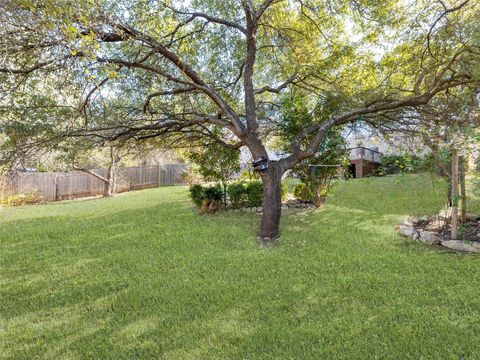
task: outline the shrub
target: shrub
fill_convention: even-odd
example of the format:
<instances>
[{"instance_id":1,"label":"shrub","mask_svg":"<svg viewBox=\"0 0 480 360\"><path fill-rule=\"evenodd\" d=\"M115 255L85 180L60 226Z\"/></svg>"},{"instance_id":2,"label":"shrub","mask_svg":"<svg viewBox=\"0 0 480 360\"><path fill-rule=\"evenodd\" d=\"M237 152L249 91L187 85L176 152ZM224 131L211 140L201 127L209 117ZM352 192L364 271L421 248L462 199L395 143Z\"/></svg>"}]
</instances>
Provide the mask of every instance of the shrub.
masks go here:
<instances>
[{"instance_id":1,"label":"shrub","mask_svg":"<svg viewBox=\"0 0 480 360\"><path fill-rule=\"evenodd\" d=\"M263 202L263 186L261 182L259 181L252 181L246 186L247 196L247 201L249 206L256 207L261 206Z\"/></svg>"},{"instance_id":2,"label":"shrub","mask_svg":"<svg viewBox=\"0 0 480 360\"><path fill-rule=\"evenodd\" d=\"M384 174L396 174L402 172L413 173L419 171L422 164L422 160L417 156L405 154L406 155L384 155L382 159L381 172Z\"/></svg>"},{"instance_id":3,"label":"shrub","mask_svg":"<svg viewBox=\"0 0 480 360\"><path fill-rule=\"evenodd\" d=\"M209 201L221 201L223 193L221 187L218 185L214 185L212 186L206 187L204 191L205 195L205 199Z\"/></svg>"},{"instance_id":4,"label":"shrub","mask_svg":"<svg viewBox=\"0 0 480 360\"><path fill-rule=\"evenodd\" d=\"M232 206L232 207L237 208L241 207L247 200L247 190L245 184L242 182L235 182L237 183L230 184L227 189L228 196L229 196Z\"/></svg>"},{"instance_id":5,"label":"shrub","mask_svg":"<svg viewBox=\"0 0 480 360\"><path fill-rule=\"evenodd\" d=\"M255 207L262 206L263 202L263 184L259 181L253 181L246 183L241 181L230 184L227 188L227 191L231 204L233 208L238 208L242 206L248 206ZM208 187L204 187L200 185L192 185L190 188L190 196L192 200L197 207L207 211L213 211L218 210L221 206L221 201L223 196L223 192L220 185L216 185ZM283 201L288 193L288 184L281 182L282 199Z\"/></svg>"},{"instance_id":6,"label":"shrub","mask_svg":"<svg viewBox=\"0 0 480 360\"><path fill-rule=\"evenodd\" d=\"M224 147L213 141L207 141L193 151L186 151L185 154L186 158L192 162L194 166L192 166L193 171L202 176L204 180L209 181L219 182L223 190L222 194L224 202L226 203L226 190L228 181L238 174L240 170L240 154L239 150Z\"/></svg>"},{"instance_id":7,"label":"shrub","mask_svg":"<svg viewBox=\"0 0 480 360\"><path fill-rule=\"evenodd\" d=\"M295 187L294 192L294 196L303 202L313 202L314 198L314 194L310 188L306 183L300 183Z\"/></svg>"},{"instance_id":8,"label":"shrub","mask_svg":"<svg viewBox=\"0 0 480 360\"><path fill-rule=\"evenodd\" d=\"M220 185L213 185L215 186L206 187L204 190L205 198L203 203L202 210L208 212L214 212L220 209L222 205L223 192L222 189Z\"/></svg>"},{"instance_id":9,"label":"shrub","mask_svg":"<svg viewBox=\"0 0 480 360\"><path fill-rule=\"evenodd\" d=\"M205 189L200 185L196 184L191 186L190 186L189 190L190 192L190 196L194 204L199 208L201 208L205 199Z\"/></svg>"},{"instance_id":10,"label":"shrub","mask_svg":"<svg viewBox=\"0 0 480 360\"><path fill-rule=\"evenodd\" d=\"M38 194L34 193L30 194L21 194L9 195L2 197L0 197L0 205L9 206L18 206L26 204L34 204L39 203L43 200L42 199Z\"/></svg>"}]
</instances>

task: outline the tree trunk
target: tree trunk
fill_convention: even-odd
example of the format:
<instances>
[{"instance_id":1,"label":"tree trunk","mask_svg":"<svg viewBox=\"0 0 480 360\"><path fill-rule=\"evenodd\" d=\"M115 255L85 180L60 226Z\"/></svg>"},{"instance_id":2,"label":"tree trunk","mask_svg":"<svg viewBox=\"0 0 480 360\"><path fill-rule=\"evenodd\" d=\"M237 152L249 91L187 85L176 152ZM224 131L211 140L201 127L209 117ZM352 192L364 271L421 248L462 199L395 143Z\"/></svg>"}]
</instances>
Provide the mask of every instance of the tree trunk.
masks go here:
<instances>
[{"instance_id":1,"label":"tree trunk","mask_svg":"<svg viewBox=\"0 0 480 360\"><path fill-rule=\"evenodd\" d=\"M116 163L115 150L114 146L110 145L110 161L109 165L107 169L108 171L107 176L104 182L104 186L103 197L110 197L114 195L115 194L116 178Z\"/></svg>"},{"instance_id":2,"label":"tree trunk","mask_svg":"<svg viewBox=\"0 0 480 360\"><path fill-rule=\"evenodd\" d=\"M227 186L226 182L222 181L223 195L223 201L225 208L227 205Z\"/></svg>"},{"instance_id":3,"label":"tree trunk","mask_svg":"<svg viewBox=\"0 0 480 360\"><path fill-rule=\"evenodd\" d=\"M465 174L465 157L460 155L459 160L460 182L460 188L461 210L461 222L466 224L467 208L466 185Z\"/></svg>"},{"instance_id":4,"label":"tree trunk","mask_svg":"<svg viewBox=\"0 0 480 360\"><path fill-rule=\"evenodd\" d=\"M274 162L269 162L269 167L266 173L262 175L263 189L263 210L260 227L259 240L264 244L268 244L274 241L279 236L279 228L281 213L281 180L283 172L278 164Z\"/></svg>"},{"instance_id":5,"label":"tree trunk","mask_svg":"<svg viewBox=\"0 0 480 360\"><path fill-rule=\"evenodd\" d=\"M458 230L458 198L457 200L458 192L458 150L453 148L452 153L452 162L451 195L452 208L451 217L451 239L456 241Z\"/></svg>"},{"instance_id":6,"label":"tree trunk","mask_svg":"<svg viewBox=\"0 0 480 360\"><path fill-rule=\"evenodd\" d=\"M114 195L114 177L115 179L114 172L114 166L111 164L108 168L107 178L105 179L108 181L104 181L104 186L103 197L110 197Z\"/></svg>"}]
</instances>

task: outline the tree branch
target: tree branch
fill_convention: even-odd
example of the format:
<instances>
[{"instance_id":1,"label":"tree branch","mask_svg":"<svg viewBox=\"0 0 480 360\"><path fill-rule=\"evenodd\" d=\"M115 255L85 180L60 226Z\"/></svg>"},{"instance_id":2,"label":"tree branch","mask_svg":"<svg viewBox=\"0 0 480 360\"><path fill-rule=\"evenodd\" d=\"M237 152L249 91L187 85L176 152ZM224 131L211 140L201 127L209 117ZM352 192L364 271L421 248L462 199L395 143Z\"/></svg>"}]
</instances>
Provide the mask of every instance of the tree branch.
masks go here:
<instances>
[{"instance_id":1,"label":"tree branch","mask_svg":"<svg viewBox=\"0 0 480 360\"><path fill-rule=\"evenodd\" d=\"M75 165L73 165L73 168L76 170L84 172L89 174L102 181L106 183L110 182L109 181L108 179L100 175L89 169L78 167Z\"/></svg>"}]
</instances>

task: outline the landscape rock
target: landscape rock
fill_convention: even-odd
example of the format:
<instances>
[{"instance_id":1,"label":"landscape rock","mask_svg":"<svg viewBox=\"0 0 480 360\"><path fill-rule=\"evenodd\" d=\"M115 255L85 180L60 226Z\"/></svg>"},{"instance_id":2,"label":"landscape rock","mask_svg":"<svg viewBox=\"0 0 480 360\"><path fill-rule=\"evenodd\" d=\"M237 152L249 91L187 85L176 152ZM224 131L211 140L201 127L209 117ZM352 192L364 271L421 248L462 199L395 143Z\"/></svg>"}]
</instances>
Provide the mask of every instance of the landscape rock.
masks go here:
<instances>
[{"instance_id":1,"label":"landscape rock","mask_svg":"<svg viewBox=\"0 0 480 360\"><path fill-rule=\"evenodd\" d=\"M286 201L285 204L290 205L295 205L300 203L301 202L297 199L290 199Z\"/></svg>"},{"instance_id":2,"label":"landscape rock","mask_svg":"<svg viewBox=\"0 0 480 360\"><path fill-rule=\"evenodd\" d=\"M480 243L476 242L467 242L460 240L446 240L441 243L441 245L450 249L456 250L458 251L469 252L480 253Z\"/></svg>"},{"instance_id":3,"label":"landscape rock","mask_svg":"<svg viewBox=\"0 0 480 360\"><path fill-rule=\"evenodd\" d=\"M405 224L407 226L411 226L415 225L419 222L419 218L415 217L410 217L402 224Z\"/></svg>"},{"instance_id":4,"label":"landscape rock","mask_svg":"<svg viewBox=\"0 0 480 360\"><path fill-rule=\"evenodd\" d=\"M419 240L424 243L431 245L436 245L440 243L442 239L436 233L428 231L421 230L418 232L419 236Z\"/></svg>"},{"instance_id":5,"label":"landscape rock","mask_svg":"<svg viewBox=\"0 0 480 360\"><path fill-rule=\"evenodd\" d=\"M259 213L263 211L263 207L257 207L256 211Z\"/></svg>"},{"instance_id":6,"label":"landscape rock","mask_svg":"<svg viewBox=\"0 0 480 360\"><path fill-rule=\"evenodd\" d=\"M414 239L418 239L418 235L419 236L417 231L414 227L410 226L400 226L399 228L399 232L403 235L408 237L412 237Z\"/></svg>"}]
</instances>

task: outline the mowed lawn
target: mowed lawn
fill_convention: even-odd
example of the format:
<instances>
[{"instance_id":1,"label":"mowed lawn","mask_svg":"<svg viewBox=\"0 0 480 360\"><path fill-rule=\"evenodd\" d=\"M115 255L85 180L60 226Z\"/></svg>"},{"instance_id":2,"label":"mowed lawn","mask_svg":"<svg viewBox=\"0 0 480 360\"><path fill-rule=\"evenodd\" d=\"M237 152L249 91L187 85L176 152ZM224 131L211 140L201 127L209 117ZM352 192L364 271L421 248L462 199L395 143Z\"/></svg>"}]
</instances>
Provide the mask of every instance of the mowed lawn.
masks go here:
<instances>
[{"instance_id":1,"label":"mowed lawn","mask_svg":"<svg viewBox=\"0 0 480 360\"><path fill-rule=\"evenodd\" d=\"M435 214L443 206L445 190L443 182L433 177L412 175L354 180L339 183L327 205L319 210L283 212L280 244L271 250L256 246L255 237L259 218L258 214L233 212L199 216L192 208L186 187L170 187L127 193L111 199L99 199L0 209L1 266L0 331L0 357L7 359L480 359L480 256L453 253L407 241L395 233L394 225L409 215ZM479 202L472 199L473 206L480 212Z\"/></svg>"}]
</instances>

